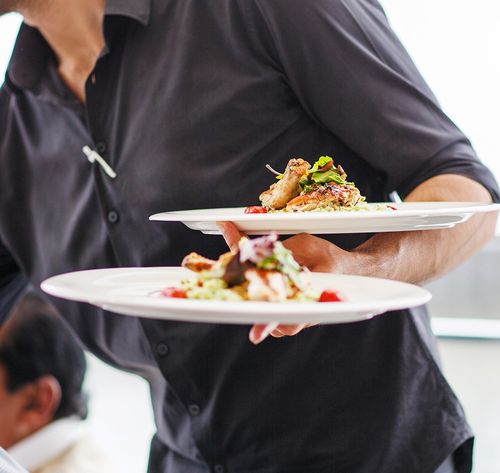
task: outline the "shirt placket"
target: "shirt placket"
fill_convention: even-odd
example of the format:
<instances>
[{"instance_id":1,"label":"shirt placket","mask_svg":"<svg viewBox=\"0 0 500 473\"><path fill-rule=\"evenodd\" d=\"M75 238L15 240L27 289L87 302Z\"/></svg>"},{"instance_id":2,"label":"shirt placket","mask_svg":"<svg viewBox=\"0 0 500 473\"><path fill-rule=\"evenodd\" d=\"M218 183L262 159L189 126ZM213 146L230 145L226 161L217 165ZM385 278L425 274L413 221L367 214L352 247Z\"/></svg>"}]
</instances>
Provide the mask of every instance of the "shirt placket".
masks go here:
<instances>
[{"instance_id":1,"label":"shirt placket","mask_svg":"<svg viewBox=\"0 0 500 473\"><path fill-rule=\"evenodd\" d=\"M115 157L113 153L113 148L106 133L105 121L107 116L106 109L108 98L98 78L104 75L105 64L109 50L107 45L85 84L86 102L84 106L84 118L88 132L89 141L82 143L81 158L88 160L88 164L92 169L95 190L99 201L101 215L106 225L110 243L119 264L120 260L114 240L114 235L119 229L121 217L120 210L116 204L115 182L118 178L115 168Z\"/></svg>"},{"instance_id":2,"label":"shirt placket","mask_svg":"<svg viewBox=\"0 0 500 473\"><path fill-rule=\"evenodd\" d=\"M109 239L118 264L126 264L127 256L119 250L124 247L121 241L126 233L126 222L122 215L127 210L119 208L118 188L121 180L118 158L114 153L115 147L106 132L106 119L110 104L106 102L113 99L108 94L109 81L112 76L107 70L111 62L117 59L111 57L110 49L106 48L89 77L86 84L85 118L90 142L82 144L100 155L117 174L116 178L110 177L102 166L95 163L89 163L93 168L94 184L100 206L102 217L106 223ZM155 323L143 323L148 341L157 364L164 377L177 394L191 428L194 441L198 451L191 453L194 458L202 456L207 464L207 473L226 473L227 469L217 455L211 453L213 449L210 443L208 403L194 383L185 367L178 366L175 340L170 340L164 331L159 331Z\"/></svg>"}]
</instances>

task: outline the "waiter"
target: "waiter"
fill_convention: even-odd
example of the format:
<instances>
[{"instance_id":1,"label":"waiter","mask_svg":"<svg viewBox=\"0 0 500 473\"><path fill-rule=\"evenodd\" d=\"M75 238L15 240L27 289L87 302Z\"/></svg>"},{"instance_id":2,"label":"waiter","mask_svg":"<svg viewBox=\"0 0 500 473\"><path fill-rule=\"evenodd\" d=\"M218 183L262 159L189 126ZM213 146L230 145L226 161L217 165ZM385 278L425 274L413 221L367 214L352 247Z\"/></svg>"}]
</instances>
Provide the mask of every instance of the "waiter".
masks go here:
<instances>
[{"instance_id":1,"label":"waiter","mask_svg":"<svg viewBox=\"0 0 500 473\"><path fill-rule=\"evenodd\" d=\"M292 155L310 160L332 153L369 201L385 201L394 190L407 201L491 201L500 197L492 174L480 163L467 139L447 118L389 26L380 5L374 0L73 0L0 0L0 11L19 11L25 18L0 95L0 281L0 303L4 314L28 282L37 286L43 279L58 273L89 268L177 264L192 249L212 257L224 251L224 239L204 236L180 225L147 223L147 215L166 210L250 205L271 180L264 163L281 170ZM55 304L88 348L107 362L142 375L150 382L158 432L151 445L150 473L399 473L469 472L471 467L472 435L459 404L440 371L425 309L393 312L369 322L332 326L274 328L269 338L265 326L250 329L240 326L178 323L118 316L86 305L55 300ZM451 230L321 238L301 234L286 241L299 261L311 269L386 277L418 283L442 274L470 256L494 234L495 216L482 214ZM234 243L235 229L227 224L223 230L229 243Z\"/></svg>"}]
</instances>

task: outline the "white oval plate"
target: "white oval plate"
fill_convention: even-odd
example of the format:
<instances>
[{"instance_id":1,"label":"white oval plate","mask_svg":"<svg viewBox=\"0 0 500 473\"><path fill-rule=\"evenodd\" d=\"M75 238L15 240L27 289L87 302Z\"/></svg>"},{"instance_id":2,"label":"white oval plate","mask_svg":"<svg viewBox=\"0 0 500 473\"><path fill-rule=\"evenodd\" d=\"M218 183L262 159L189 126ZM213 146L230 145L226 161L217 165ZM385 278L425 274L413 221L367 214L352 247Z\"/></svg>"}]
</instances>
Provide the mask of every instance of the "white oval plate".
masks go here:
<instances>
[{"instance_id":1,"label":"white oval plate","mask_svg":"<svg viewBox=\"0 0 500 473\"><path fill-rule=\"evenodd\" d=\"M160 213L150 216L149 220L156 221L182 222L190 228L208 234L221 234L215 222L222 221L233 221L241 232L251 235L260 235L275 231L281 234L311 233L316 234L365 233L408 231L449 228L466 220L475 213L496 211L500 209L500 204L473 203L467 202L437 202L393 203L383 203L394 207L398 210L338 211L253 214L244 214L244 208L228 208L175 211ZM381 205L377 203L371 206Z\"/></svg>"},{"instance_id":2,"label":"white oval plate","mask_svg":"<svg viewBox=\"0 0 500 473\"><path fill-rule=\"evenodd\" d=\"M423 305L431 299L431 294L426 290L417 286L396 281L358 276L338 275L323 273L312 273L313 286L319 293L324 289L332 289L340 291L347 300L343 302L319 303L309 303L285 302L287 303L210 301L179 299L162 297L159 293L165 287L179 285L180 280L193 275L191 271L177 267L152 267L148 268L114 268L83 271L68 273L52 277L44 281L41 286L44 291L51 295L71 300L89 303L120 314L160 319L194 322L248 324L276 321L287 323L298 323L303 322L336 324L366 320L389 310L394 310Z\"/></svg>"}]
</instances>

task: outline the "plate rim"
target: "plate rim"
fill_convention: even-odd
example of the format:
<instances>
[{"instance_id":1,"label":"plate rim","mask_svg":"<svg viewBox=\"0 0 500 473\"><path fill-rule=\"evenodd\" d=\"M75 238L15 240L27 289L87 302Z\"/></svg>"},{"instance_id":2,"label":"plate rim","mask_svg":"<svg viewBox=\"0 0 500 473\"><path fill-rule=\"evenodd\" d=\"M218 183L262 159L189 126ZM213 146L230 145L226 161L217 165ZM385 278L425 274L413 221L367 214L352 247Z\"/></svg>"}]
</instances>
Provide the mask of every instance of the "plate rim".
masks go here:
<instances>
[{"instance_id":1,"label":"plate rim","mask_svg":"<svg viewBox=\"0 0 500 473\"><path fill-rule=\"evenodd\" d=\"M377 301L378 307L369 301L355 302L346 301L341 303L301 303L297 302L277 303L246 301L214 301L156 298L141 295L119 300L109 294L98 297L83 296L72 287L62 287L56 283L62 278L84 273L88 275L99 274L104 277L106 272L111 273L130 271L159 272L177 272L180 278L183 274L192 274L189 270L176 266L154 266L152 267L126 267L93 269L67 272L55 275L44 280L41 284L42 290L54 296L74 301L87 303L110 310L114 307L130 307L134 309L141 309L146 305L148 311L176 312L177 316L152 316L142 315L142 317L158 318L164 320L172 320L197 321L209 323L252 323L241 319L246 317L251 318L265 310L267 315L254 319L272 321L273 317L292 322L304 321L304 309L313 308L306 320L319 320L330 315L345 318L352 315L355 321L363 320L388 311L423 305L431 299L432 295L427 289L409 283L382 278L365 276L323 273L311 273L322 278L337 278L355 281L360 280L381 281L385 284L407 286L415 293L410 297L400 297L385 301ZM221 314L222 321L203 320L203 317L211 317ZM193 311L197 312L198 316L189 316ZM336 323L329 319L325 323ZM408 299L413 301L409 306ZM358 315L361 311L365 315ZM230 315L234 316L225 320Z\"/></svg>"},{"instance_id":2,"label":"plate rim","mask_svg":"<svg viewBox=\"0 0 500 473\"><path fill-rule=\"evenodd\" d=\"M178 210L155 213L148 217L150 221L183 222L213 222L230 220L235 222L252 221L278 221L294 219L308 221L328 218L329 220L346 219L357 219L361 220L369 218L381 219L407 217L411 217L456 214L467 214L493 212L500 210L500 203L468 202L441 201L420 202L404 202L400 203L388 202L374 202L369 204L376 205L380 204L398 206L409 204L413 205L418 204L425 205L430 203L431 208L423 209L412 209L398 208L398 210L366 210L339 212L332 211L318 212L303 212L252 214L246 214L242 212L246 207L230 207ZM217 211L229 211L234 210L234 214L222 215ZM443 204L449 204L444 207L437 207ZM197 215L196 212L204 212Z\"/></svg>"}]
</instances>

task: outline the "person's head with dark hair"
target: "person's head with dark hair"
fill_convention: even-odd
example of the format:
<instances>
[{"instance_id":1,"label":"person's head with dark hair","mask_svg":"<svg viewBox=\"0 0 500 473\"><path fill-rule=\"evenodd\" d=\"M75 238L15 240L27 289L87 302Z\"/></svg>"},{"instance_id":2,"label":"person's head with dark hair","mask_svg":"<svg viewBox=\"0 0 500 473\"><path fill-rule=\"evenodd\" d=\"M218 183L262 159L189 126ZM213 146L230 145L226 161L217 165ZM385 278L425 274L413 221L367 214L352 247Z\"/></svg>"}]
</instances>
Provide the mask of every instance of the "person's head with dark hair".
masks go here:
<instances>
[{"instance_id":1,"label":"person's head with dark hair","mask_svg":"<svg viewBox=\"0 0 500 473\"><path fill-rule=\"evenodd\" d=\"M77 416L83 419L87 414L87 403L82 388L86 367L84 352L70 331L58 317L51 306L37 296L27 295L16 308L6 324L0 330L0 446L7 448L55 420L70 416Z\"/></svg>"}]
</instances>

